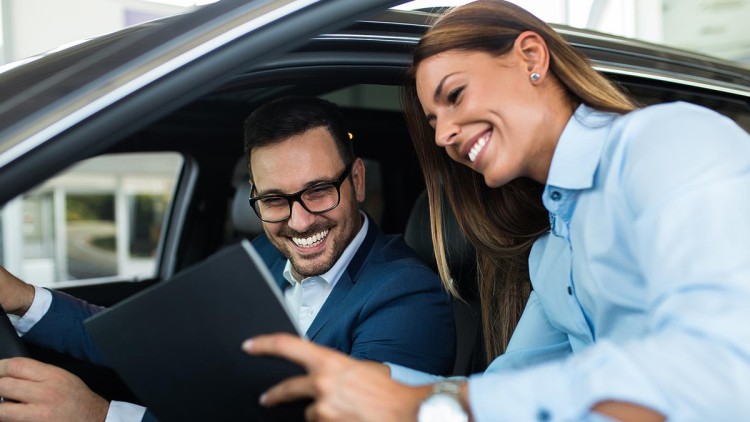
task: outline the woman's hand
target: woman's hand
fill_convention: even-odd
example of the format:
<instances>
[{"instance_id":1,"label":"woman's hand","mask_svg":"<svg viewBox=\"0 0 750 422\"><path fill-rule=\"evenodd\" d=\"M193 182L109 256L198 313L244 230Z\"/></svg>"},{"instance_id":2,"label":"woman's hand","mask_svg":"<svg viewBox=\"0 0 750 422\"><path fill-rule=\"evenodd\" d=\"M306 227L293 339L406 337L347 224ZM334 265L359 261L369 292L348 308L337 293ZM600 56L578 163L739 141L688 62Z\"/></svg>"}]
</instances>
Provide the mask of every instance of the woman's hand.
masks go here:
<instances>
[{"instance_id":1,"label":"woman's hand","mask_svg":"<svg viewBox=\"0 0 750 422\"><path fill-rule=\"evenodd\" d=\"M285 358L302 366L307 370L308 375L289 378L268 390L261 398L261 404L265 406L273 406L281 403L310 398L314 401L306 410L306 420L311 421L371 421L375 422L390 421L415 421L419 405L423 399L429 395L430 387L408 387L391 380L389 368L385 365L373 362L355 360L343 354L288 334L258 336L243 343L243 349L251 355L271 355Z\"/></svg>"}]
</instances>

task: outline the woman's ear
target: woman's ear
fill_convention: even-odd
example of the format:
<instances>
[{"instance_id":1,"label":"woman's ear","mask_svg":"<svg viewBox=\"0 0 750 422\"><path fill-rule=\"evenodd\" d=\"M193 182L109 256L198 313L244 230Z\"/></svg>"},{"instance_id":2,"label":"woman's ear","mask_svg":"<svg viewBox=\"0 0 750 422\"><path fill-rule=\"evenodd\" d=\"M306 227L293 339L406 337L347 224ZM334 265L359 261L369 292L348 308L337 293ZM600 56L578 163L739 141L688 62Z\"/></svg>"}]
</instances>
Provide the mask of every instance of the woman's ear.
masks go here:
<instances>
[{"instance_id":1,"label":"woman's ear","mask_svg":"<svg viewBox=\"0 0 750 422\"><path fill-rule=\"evenodd\" d=\"M549 52L545 41L538 33L531 31L524 31L517 37L514 45L514 49L523 62L532 82L542 81L548 72L549 64Z\"/></svg>"}]
</instances>

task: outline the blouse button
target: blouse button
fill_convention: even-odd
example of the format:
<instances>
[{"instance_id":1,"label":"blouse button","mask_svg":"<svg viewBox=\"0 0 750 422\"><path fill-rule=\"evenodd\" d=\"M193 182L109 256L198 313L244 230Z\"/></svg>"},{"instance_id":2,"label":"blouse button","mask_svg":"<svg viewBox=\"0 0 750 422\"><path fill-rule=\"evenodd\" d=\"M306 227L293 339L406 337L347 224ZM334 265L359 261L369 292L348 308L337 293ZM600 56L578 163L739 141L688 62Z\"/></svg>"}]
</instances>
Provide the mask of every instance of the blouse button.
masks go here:
<instances>
[{"instance_id":1,"label":"blouse button","mask_svg":"<svg viewBox=\"0 0 750 422\"><path fill-rule=\"evenodd\" d=\"M553 201L557 201L561 199L562 195L559 191L555 191L551 192L550 196Z\"/></svg>"},{"instance_id":2,"label":"blouse button","mask_svg":"<svg viewBox=\"0 0 750 422\"><path fill-rule=\"evenodd\" d=\"M548 421L551 419L551 415L549 411L546 409L542 408L541 410L540 408L537 414L537 420L540 421Z\"/></svg>"}]
</instances>

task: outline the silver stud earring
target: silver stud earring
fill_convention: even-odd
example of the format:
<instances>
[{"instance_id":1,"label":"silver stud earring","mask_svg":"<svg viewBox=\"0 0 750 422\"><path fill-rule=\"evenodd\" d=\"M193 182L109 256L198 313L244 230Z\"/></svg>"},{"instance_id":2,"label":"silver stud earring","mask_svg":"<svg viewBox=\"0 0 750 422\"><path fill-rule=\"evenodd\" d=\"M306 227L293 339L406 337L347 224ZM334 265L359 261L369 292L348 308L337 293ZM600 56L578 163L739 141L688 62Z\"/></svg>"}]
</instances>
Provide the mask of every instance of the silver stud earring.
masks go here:
<instances>
[{"instance_id":1,"label":"silver stud earring","mask_svg":"<svg viewBox=\"0 0 750 422\"><path fill-rule=\"evenodd\" d=\"M536 81L540 80L541 77L542 76L538 73L535 72L530 74L530 78L532 82L536 82Z\"/></svg>"}]
</instances>

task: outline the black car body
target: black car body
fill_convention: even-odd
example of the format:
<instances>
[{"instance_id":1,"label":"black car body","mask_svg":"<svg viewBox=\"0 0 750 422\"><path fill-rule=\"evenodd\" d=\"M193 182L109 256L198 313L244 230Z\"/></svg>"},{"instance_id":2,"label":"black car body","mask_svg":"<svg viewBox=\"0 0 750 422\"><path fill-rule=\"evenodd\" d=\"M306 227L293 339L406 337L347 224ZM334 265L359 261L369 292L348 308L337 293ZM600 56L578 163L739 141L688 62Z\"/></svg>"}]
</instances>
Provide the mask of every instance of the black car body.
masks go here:
<instances>
[{"instance_id":1,"label":"black car body","mask_svg":"<svg viewBox=\"0 0 750 422\"><path fill-rule=\"evenodd\" d=\"M56 287L97 304L113 304L210 256L236 237L253 235L236 229L231 220L234 197L242 178L242 121L258 105L286 94L326 96L341 106L351 126L357 153L375 165L368 174L379 181L369 193L372 203L368 205L386 233L404 233L415 202L425 187L399 107L398 89L410 60L410 51L435 16L428 13L386 10L393 2L337 0L333 1L223 1L187 14L142 24L36 58L0 73L0 201L4 205L76 163L100 155L170 152L182 157L170 202L164 212L153 253L154 268L150 276L116 275L71 281L56 279ZM750 69L729 62L623 38L566 27L556 29L589 57L597 68L622 86L644 104L681 100L704 105L725 114L750 131ZM32 356L73 370L106 397L134 400L113 374L31 345ZM472 313L459 326L469 350L474 350L478 319ZM462 370L478 370L483 366L464 354Z\"/></svg>"}]
</instances>

